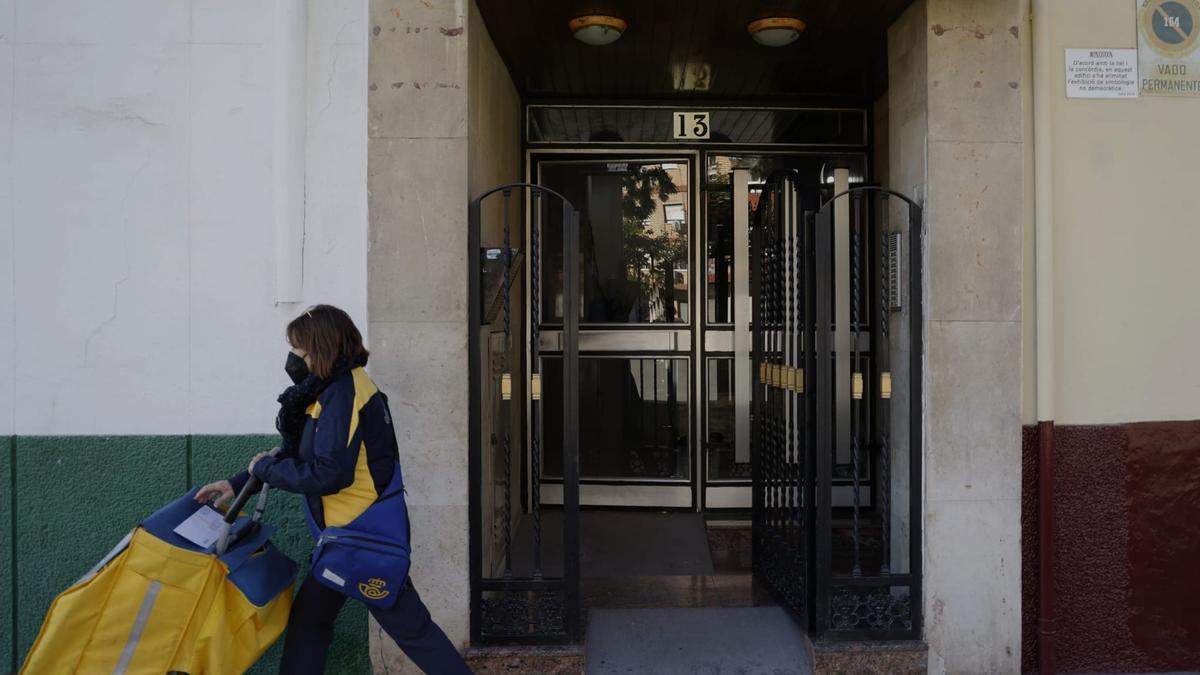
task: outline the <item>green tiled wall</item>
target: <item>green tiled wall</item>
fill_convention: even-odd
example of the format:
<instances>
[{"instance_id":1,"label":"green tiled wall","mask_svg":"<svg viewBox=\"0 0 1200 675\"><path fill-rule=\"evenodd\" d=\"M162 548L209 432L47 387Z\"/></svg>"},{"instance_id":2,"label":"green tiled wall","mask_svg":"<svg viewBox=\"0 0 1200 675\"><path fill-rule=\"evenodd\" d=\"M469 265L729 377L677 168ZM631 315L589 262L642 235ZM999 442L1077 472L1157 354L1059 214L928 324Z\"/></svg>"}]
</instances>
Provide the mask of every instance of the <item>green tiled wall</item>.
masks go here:
<instances>
[{"instance_id":1,"label":"green tiled wall","mask_svg":"<svg viewBox=\"0 0 1200 675\"><path fill-rule=\"evenodd\" d=\"M6 672L15 671L17 665L16 654L16 633L13 613L15 597L13 585L15 569L13 563L16 557L13 542L14 524L12 518L15 493L12 489L13 477L13 450L15 443L15 437L0 437L0 482L6 489L0 491L0 648L3 652L0 662L0 671Z\"/></svg>"},{"instance_id":2,"label":"green tiled wall","mask_svg":"<svg viewBox=\"0 0 1200 675\"><path fill-rule=\"evenodd\" d=\"M144 517L187 490L191 485L226 477L240 470L255 452L271 449L278 439L268 435L241 436L7 437L0 448L0 478L6 489L0 492L0 642L5 653L0 670L16 669L35 637L52 598L84 573ZM370 672L365 607L350 602L340 617L328 671L349 674ZM273 492L266 519L278 529L272 540L306 570L310 542L298 496ZM250 672L275 673L282 639Z\"/></svg>"}]
</instances>

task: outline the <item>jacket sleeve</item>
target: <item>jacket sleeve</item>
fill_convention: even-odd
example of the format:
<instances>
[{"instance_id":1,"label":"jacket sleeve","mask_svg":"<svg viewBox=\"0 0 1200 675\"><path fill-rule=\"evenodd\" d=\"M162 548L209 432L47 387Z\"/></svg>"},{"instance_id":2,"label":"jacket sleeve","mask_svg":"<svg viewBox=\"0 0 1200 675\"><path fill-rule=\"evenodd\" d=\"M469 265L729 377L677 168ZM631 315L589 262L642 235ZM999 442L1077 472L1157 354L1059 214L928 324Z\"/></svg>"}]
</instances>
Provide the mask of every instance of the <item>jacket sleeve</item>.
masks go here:
<instances>
[{"instance_id":1,"label":"jacket sleeve","mask_svg":"<svg viewBox=\"0 0 1200 675\"><path fill-rule=\"evenodd\" d=\"M246 483L249 479L250 475L248 471L244 470L227 479L232 485L235 495L241 492ZM274 459L278 460L296 456L296 449L285 444L281 444L279 452L275 455ZM259 460L259 463L263 462L266 458Z\"/></svg>"},{"instance_id":2,"label":"jacket sleeve","mask_svg":"<svg viewBox=\"0 0 1200 675\"><path fill-rule=\"evenodd\" d=\"M228 480L232 486L235 495L241 492L249 478L249 472L244 470L237 474L228 478Z\"/></svg>"},{"instance_id":3,"label":"jacket sleeve","mask_svg":"<svg viewBox=\"0 0 1200 675\"><path fill-rule=\"evenodd\" d=\"M335 493L353 484L359 448L362 442L362 431L359 424L354 385L352 378L345 378L330 386L321 402L321 412L316 425L312 459L305 462L294 456L282 457L264 457L255 464L254 475L274 487L293 492L314 495L327 495Z\"/></svg>"}]
</instances>

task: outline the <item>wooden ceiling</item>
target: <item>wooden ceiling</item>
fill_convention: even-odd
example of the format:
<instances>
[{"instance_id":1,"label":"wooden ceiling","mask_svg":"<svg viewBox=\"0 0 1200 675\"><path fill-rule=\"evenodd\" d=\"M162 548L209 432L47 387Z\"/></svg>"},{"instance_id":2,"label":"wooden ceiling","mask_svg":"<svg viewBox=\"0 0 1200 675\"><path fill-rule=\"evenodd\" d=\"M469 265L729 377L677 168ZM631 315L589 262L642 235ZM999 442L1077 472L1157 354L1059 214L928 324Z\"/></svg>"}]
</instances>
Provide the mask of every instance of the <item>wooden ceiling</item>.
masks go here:
<instances>
[{"instance_id":1,"label":"wooden ceiling","mask_svg":"<svg viewBox=\"0 0 1200 675\"><path fill-rule=\"evenodd\" d=\"M779 100L829 97L859 99L874 97L886 89L886 30L912 0L476 0L486 25L522 96L533 99L644 100L680 99ZM609 14L629 22L625 34L613 44L598 47L585 45L574 39L566 25L571 18L588 14ZM745 28L752 20L773 16L794 16L809 24L796 42L783 48L767 48L752 41ZM707 90L692 88L685 82L681 91L677 81L679 68L708 81Z\"/></svg>"}]
</instances>

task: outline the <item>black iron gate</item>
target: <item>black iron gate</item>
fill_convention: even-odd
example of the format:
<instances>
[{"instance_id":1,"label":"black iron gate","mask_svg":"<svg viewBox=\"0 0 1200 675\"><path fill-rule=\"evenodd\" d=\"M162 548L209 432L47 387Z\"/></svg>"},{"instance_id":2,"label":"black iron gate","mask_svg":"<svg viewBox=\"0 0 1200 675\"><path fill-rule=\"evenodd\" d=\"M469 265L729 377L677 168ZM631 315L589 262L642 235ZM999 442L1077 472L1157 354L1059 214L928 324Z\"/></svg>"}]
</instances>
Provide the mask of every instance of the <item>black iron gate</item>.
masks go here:
<instances>
[{"instance_id":1,"label":"black iron gate","mask_svg":"<svg viewBox=\"0 0 1200 675\"><path fill-rule=\"evenodd\" d=\"M761 191L755 211L751 258L753 373L752 423L754 574L789 608L812 634L828 638L915 639L920 632L921 269L921 208L905 196L878 187L857 187L826 198L819 208L806 210L794 172L772 174ZM901 280L901 268L907 267L907 282ZM840 246L836 228L844 228Z\"/></svg>"},{"instance_id":2,"label":"black iron gate","mask_svg":"<svg viewBox=\"0 0 1200 675\"><path fill-rule=\"evenodd\" d=\"M579 293L579 220L577 211L561 194L537 185L517 183L497 187L472 200L469 209L469 414L471 641L476 644L578 642L580 635L578 457L578 302L564 302L561 353L563 507L545 514L541 503L543 384L538 332L543 298L540 272L543 224L562 227L562 297L575 299ZM521 293L524 265L529 264L529 294ZM521 500L521 485L533 489L530 501ZM543 523L561 527L561 539ZM557 201L562 211L550 207ZM523 230L528 217L528 236Z\"/></svg>"}]
</instances>

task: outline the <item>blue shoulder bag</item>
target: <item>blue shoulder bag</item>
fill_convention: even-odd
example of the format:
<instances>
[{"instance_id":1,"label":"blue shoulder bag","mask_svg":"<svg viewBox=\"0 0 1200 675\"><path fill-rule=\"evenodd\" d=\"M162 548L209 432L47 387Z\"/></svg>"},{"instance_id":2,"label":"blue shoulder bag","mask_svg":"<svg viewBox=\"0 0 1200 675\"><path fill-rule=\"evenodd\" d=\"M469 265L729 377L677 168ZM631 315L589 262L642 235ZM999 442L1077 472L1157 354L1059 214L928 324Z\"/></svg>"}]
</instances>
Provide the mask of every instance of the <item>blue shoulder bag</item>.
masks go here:
<instances>
[{"instance_id":1,"label":"blue shoulder bag","mask_svg":"<svg viewBox=\"0 0 1200 675\"><path fill-rule=\"evenodd\" d=\"M410 567L410 524L405 497L401 467L397 461L391 481L377 500L355 519L344 526L319 529L305 499L305 511L310 528L316 541L311 560L311 573L318 582L343 594L372 606L386 609L392 607L405 586Z\"/></svg>"}]
</instances>

